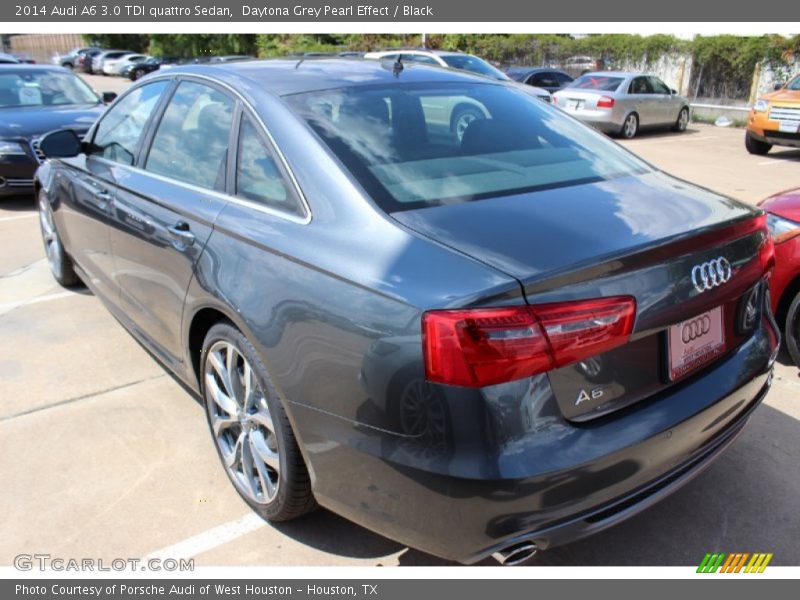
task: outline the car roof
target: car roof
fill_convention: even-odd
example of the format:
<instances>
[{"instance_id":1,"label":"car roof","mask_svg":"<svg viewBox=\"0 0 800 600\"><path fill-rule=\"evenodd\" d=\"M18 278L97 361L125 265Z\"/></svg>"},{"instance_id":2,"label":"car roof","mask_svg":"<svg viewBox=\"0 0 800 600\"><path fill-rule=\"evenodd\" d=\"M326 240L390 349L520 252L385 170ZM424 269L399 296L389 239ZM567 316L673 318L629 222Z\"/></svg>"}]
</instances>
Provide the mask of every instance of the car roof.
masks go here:
<instances>
[{"instance_id":1,"label":"car roof","mask_svg":"<svg viewBox=\"0 0 800 600\"><path fill-rule=\"evenodd\" d=\"M585 73L580 76L605 76L626 78L642 76L651 76L651 74L643 72L612 71L593 71Z\"/></svg>"},{"instance_id":2,"label":"car roof","mask_svg":"<svg viewBox=\"0 0 800 600\"><path fill-rule=\"evenodd\" d=\"M404 63L402 71L396 75L393 66L382 61L335 57L330 58L271 59L223 63L207 63L170 68L165 74L155 77L173 77L183 74L210 77L237 88L237 83L252 83L259 89L281 96L321 90L370 85L425 82L480 83L489 84L494 80L460 71L414 63Z\"/></svg>"},{"instance_id":3,"label":"car roof","mask_svg":"<svg viewBox=\"0 0 800 600\"><path fill-rule=\"evenodd\" d=\"M387 49L369 52L366 54L383 54L408 53L413 53L428 54L438 56L443 56L464 55L465 53L458 51L452 51L414 47L408 47L404 48L399 48Z\"/></svg>"},{"instance_id":4,"label":"car roof","mask_svg":"<svg viewBox=\"0 0 800 600\"><path fill-rule=\"evenodd\" d=\"M567 73L558 68L544 67L512 67L507 70L507 73L528 74L532 74L542 72L554 72L561 73L566 75Z\"/></svg>"},{"instance_id":5,"label":"car roof","mask_svg":"<svg viewBox=\"0 0 800 600\"><path fill-rule=\"evenodd\" d=\"M14 63L9 63L7 64L3 64L0 70L5 73L14 71L37 72L53 72L62 74L69 71L62 67L54 65L40 64Z\"/></svg>"}]
</instances>

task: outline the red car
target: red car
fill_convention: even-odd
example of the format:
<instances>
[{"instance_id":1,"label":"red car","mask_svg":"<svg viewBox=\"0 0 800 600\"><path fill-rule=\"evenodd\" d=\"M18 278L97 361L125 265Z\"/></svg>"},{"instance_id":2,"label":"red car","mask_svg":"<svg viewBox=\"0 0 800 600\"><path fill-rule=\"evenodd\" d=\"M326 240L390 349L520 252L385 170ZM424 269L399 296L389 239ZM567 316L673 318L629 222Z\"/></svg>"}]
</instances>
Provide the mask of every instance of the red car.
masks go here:
<instances>
[{"instance_id":1,"label":"red car","mask_svg":"<svg viewBox=\"0 0 800 600\"><path fill-rule=\"evenodd\" d=\"M759 206L768 212L768 226L775 243L776 267L771 284L772 307L778 322L782 328L789 353L794 363L800 366L800 187L773 195L760 202Z\"/></svg>"}]
</instances>

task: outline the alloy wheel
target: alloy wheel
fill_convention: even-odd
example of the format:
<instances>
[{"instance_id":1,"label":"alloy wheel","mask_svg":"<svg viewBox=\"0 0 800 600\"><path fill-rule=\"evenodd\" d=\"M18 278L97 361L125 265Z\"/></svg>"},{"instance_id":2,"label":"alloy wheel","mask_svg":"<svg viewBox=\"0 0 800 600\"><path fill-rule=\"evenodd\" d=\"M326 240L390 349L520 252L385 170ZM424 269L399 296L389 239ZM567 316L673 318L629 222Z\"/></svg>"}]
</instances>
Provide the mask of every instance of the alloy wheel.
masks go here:
<instances>
[{"instance_id":1,"label":"alloy wheel","mask_svg":"<svg viewBox=\"0 0 800 600\"><path fill-rule=\"evenodd\" d=\"M636 135L638 127L638 121L636 115L630 114L626 119L624 125L624 136L629 139L634 137Z\"/></svg>"},{"instance_id":2,"label":"alloy wheel","mask_svg":"<svg viewBox=\"0 0 800 600\"><path fill-rule=\"evenodd\" d=\"M464 139L462 138L467 129L470 124L477 119L476 115L470 112L466 112L459 116L456 121L455 130L458 140Z\"/></svg>"},{"instance_id":3,"label":"alloy wheel","mask_svg":"<svg viewBox=\"0 0 800 600\"><path fill-rule=\"evenodd\" d=\"M257 504L267 504L275 498L279 488L280 461L277 437L265 394L251 366L239 350L228 341L217 341L209 349L205 360L204 377L204 389L212 432L226 469L231 479L242 494Z\"/></svg>"},{"instance_id":4,"label":"alloy wheel","mask_svg":"<svg viewBox=\"0 0 800 600\"><path fill-rule=\"evenodd\" d=\"M686 109L682 109L679 115L678 122L678 131L685 131L688 125L689 118L689 114Z\"/></svg>"},{"instance_id":5,"label":"alloy wheel","mask_svg":"<svg viewBox=\"0 0 800 600\"><path fill-rule=\"evenodd\" d=\"M39 197L39 211L40 221L46 256L51 270L56 275L60 272L62 260L62 246L59 239L53 216L52 210L49 203L45 197Z\"/></svg>"}]
</instances>

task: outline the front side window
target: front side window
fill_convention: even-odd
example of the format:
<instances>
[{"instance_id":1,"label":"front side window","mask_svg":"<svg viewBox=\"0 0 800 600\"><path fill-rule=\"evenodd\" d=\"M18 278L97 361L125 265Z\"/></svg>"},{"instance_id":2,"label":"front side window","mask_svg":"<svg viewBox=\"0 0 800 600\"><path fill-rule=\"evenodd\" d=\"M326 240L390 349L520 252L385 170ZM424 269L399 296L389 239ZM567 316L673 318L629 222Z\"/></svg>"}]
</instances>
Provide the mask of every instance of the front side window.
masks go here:
<instances>
[{"instance_id":1,"label":"front side window","mask_svg":"<svg viewBox=\"0 0 800 600\"><path fill-rule=\"evenodd\" d=\"M649 80L655 94L663 94L670 95L671 91L669 87L662 81L656 77L650 77Z\"/></svg>"},{"instance_id":2,"label":"front side window","mask_svg":"<svg viewBox=\"0 0 800 600\"><path fill-rule=\"evenodd\" d=\"M229 138L235 101L215 88L202 84L186 81L178 86L165 111L156 131L145 166L145 170L209 189L220 189L224 181Z\"/></svg>"},{"instance_id":3,"label":"front side window","mask_svg":"<svg viewBox=\"0 0 800 600\"><path fill-rule=\"evenodd\" d=\"M162 94L170 83L166 81L159 81L139 87L122 98L107 112L98 125L88 154L99 156L112 161L127 165L133 165L136 149L145 127Z\"/></svg>"},{"instance_id":4,"label":"front side window","mask_svg":"<svg viewBox=\"0 0 800 600\"><path fill-rule=\"evenodd\" d=\"M260 134L249 118L243 116L240 131L236 171L236 195L251 201L295 215L303 215L304 211L289 185L273 154Z\"/></svg>"},{"instance_id":5,"label":"front side window","mask_svg":"<svg viewBox=\"0 0 800 600\"><path fill-rule=\"evenodd\" d=\"M649 171L651 168L594 131L525 93L506 86L487 83L443 84L430 83L359 87L286 96L290 106L306 121L381 207L388 212L485 199L506 195L607 179ZM452 124L465 114L472 115L461 134Z\"/></svg>"}]
</instances>

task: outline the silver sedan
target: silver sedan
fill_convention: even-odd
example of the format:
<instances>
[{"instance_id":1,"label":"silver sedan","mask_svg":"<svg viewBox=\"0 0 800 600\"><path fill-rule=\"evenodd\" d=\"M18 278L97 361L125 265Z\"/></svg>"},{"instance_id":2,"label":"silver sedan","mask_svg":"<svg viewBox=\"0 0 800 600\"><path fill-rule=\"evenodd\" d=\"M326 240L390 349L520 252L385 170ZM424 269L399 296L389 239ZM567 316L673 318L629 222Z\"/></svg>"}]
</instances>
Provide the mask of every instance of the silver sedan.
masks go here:
<instances>
[{"instance_id":1,"label":"silver sedan","mask_svg":"<svg viewBox=\"0 0 800 600\"><path fill-rule=\"evenodd\" d=\"M670 127L675 131L681 132L686 129L690 116L689 101L670 88L657 77L642 73L604 71L584 74L568 86L553 95L553 102L567 113L607 133L633 139L642 127Z\"/></svg>"}]
</instances>

